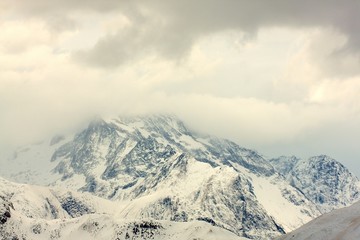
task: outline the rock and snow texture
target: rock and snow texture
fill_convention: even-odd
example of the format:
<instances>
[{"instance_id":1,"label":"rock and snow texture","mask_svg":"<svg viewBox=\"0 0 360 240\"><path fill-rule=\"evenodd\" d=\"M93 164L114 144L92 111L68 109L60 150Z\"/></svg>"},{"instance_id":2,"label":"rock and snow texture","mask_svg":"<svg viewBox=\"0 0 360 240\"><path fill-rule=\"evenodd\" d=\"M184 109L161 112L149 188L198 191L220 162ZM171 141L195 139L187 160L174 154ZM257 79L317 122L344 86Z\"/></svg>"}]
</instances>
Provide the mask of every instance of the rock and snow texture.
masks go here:
<instances>
[{"instance_id":1,"label":"rock and snow texture","mask_svg":"<svg viewBox=\"0 0 360 240\"><path fill-rule=\"evenodd\" d=\"M304 160L294 157L282 157L281 158L269 160L279 172L284 175L289 183L293 186L301 190L308 199L317 204L321 212L325 213L338 208L348 206L355 202L360 197L359 182L356 176L351 173L345 166L333 159L327 156L321 155Z\"/></svg>"},{"instance_id":2,"label":"rock and snow texture","mask_svg":"<svg viewBox=\"0 0 360 240\"><path fill-rule=\"evenodd\" d=\"M153 219L157 221L187 222L200 221L229 230L239 236L257 239L268 239L291 231L332 208L351 204L358 196L358 180L345 169L337 171L338 163L322 165L321 156L314 159L315 165L320 164L316 171L320 171L319 176L310 175L308 182L297 182L295 176L302 180L301 175L313 168L296 160L292 162L268 160L255 151L243 148L230 141L197 134L187 129L183 123L174 117L164 116L151 116L149 117L133 117L104 120L99 118L92 121L86 129L73 136L56 136L50 141L20 149L4 163L10 165L2 174L11 179L15 179L28 183L42 184L67 188L81 192L88 192L100 197L114 201L121 206L115 216L121 219ZM311 197L315 193L329 194L329 190L338 185L336 193L322 201ZM335 172L337 176L322 171L326 168L329 173ZM291 170L292 176L284 174ZM349 196L344 202L344 196Z\"/></svg>"},{"instance_id":3,"label":"rock and snow texture","mask_svg":"<svg viewBox=\"0 0 360 240\"><path fill-rule=\"evenodd\" d=\"M170 239L186 240L201 239L222 239L239 240L244 239L226 230L212 225L203 221L196 221L184 223L146 219L137 220L131 219L123 220L116 216L119 206L114 202L107 200L98 198L89 194L79 193L43 187L12 183L0 178L0 238L6 240L14 239L41 240L47 240L51 239L55 240L102 239L106 240L119 239Z\"/></svg>"},{"instance_id":4,"label":"rock and snow texture","mask_svg":"<svg viewBox=\"0 0 360 240\"><path fill-rule=\"evenodd\" d=\"M360 239L360 201L351 206L336 210L329 213L323 215L315 219L296 230L287 234L287 235L280 237L279 240L305 240L309 239L324 240L356 240Z\"/></svg>"}]
</instances>

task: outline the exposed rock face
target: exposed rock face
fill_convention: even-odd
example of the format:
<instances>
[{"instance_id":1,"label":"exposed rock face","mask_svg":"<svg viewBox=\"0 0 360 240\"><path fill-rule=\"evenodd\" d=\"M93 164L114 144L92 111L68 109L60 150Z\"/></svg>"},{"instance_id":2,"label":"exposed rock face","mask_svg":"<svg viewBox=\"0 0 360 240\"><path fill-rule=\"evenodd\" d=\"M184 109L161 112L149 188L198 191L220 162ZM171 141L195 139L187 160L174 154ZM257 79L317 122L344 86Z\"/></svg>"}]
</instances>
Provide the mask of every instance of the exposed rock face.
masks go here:
<instances>
[{"instance_id":1,"label":"exposed rock face","mask_svg":"<svg viewBox=\"0 0 360 240\"><path fill-rule=\"evenodd\" d=\"M11 209L14 209L12 203L7 200L6 197L2 196L0 196L0 224L5 224L11 216Z\"/></svg>"}]
</instances>

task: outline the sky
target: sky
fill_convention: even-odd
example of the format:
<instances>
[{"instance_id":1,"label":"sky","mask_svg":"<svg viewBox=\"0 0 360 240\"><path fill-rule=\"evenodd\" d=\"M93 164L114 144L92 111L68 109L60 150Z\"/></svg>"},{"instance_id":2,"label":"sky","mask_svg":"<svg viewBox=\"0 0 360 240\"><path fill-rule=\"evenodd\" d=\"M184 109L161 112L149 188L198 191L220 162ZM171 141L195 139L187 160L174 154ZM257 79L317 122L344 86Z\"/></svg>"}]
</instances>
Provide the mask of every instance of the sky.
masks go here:
<instances>
[{"instance_id":1,"label":"sky","mask_svg":"<svg viewBox=\"0 0 360 240\"><path fill-rule=\"evenodd\" d=\"M132 114L168 113L177 115L192 129L230 139L242 146L255 149L266 156L296 155L304 158L321 154L326 154L340 161L360 177L360 59L360 1L354 0L302 0L226 0L168 1L92 0L0 0L0 150L11 146L39 140L53 134L79 129L93 116L100 115L105 117Z\"/></svg>"}]
</instances>

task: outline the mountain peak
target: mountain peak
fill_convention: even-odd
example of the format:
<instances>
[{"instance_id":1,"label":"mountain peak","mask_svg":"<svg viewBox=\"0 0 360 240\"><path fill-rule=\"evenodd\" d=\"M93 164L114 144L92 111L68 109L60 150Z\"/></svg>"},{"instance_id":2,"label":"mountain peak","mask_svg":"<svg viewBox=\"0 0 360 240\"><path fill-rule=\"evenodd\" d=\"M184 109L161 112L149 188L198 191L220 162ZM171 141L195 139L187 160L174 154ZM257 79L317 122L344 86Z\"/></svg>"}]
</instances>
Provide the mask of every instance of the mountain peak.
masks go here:
<instances>
[{"instance_id":1,"label":"mountain peak","mask_svg":"<svg viewBox=\"0 0 360 240\"><path fill-rule=\"evenodd\" d=\"M177 116L169 114L155 114L151 115L147 115L129 116L119 116L118 118L112 119L116 122L121 123L125 125L128 125L137 127L142 126L148 128L152 130L161 129L169 131L178 131L184 133L189 133L189 131L185 126L185 125Z\"/></svg>"},{"instance_id":2,"label":"mountain peak","mask_svg":"<svg viewBox=\"0 0 360 240\"><path fill-rule=\"evenodd\" d=\"M282 157L275 159L271 159L270 162L274 165L275 169L285 176L291 185L299 189L310 199L319 205L319 209L324 213L337 208L350 205L360 197L359 188L359 181L356 176L349 171L345 166L336 160L326 155L321 155L317 156L314 156L307 159L302 159L294 157Z\"/></svg>"},{"instance_id":3,"label":"mountain peak","mask_svg":"<svg viewBox=\"0 0 360 240\"><path fill-rule=\"evenodd\" d=\"M92 128L99 126L107 125L106 124L105 120L101 117L102 116L96 115L97 116L93 117L89 124L89 127Z\"/></svg>"},{"instance_id":4,"label":"mountain peak","mask_svg":"<svg viewBox=\"0 0 360 240\"><path fill-rule=\"evenodd\" d=\"M188 129L183 122L173 115L122 116L109 120L96 117L80 133L49 146L48 141L19 154L16 160L19 163L13 172L7 172L8 176L26 181L30 177L35 178L39 176L46 178L46 183L82 192L89 192L94 195L119 202L125 206L120 215L125 218L129 216L136 218L150 218L158 220L185 221L195 221L200 219L215 225L232 231L240 236L245 236L255 239L268 239L293 229L319 215L319 208L324 212L352 203L359 196L358 180L327 156L318 156L303 161L295 156L269 160L255 150L243 148L231 141L206 135L200 135ZM45 182L41 177L37 182ZM285 212L293 212L290 217ZM47 154L38 155L39 151ZM46 174L38 174L41 170Z\"/></svg>"}]
</instances>

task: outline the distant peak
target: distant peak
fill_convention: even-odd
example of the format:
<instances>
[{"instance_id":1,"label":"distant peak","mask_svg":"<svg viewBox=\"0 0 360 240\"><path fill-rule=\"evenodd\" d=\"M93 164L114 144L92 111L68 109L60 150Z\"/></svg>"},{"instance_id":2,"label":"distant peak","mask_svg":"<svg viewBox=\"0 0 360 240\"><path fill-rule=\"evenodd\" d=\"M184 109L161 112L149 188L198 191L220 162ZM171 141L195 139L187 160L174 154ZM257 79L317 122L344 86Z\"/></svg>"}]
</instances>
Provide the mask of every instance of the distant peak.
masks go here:
<instances>
[{"instance_id":1,"label":"distant peak","mask_svg":"<svg viewBox=\"0 0 360 240\"><path fill-rule=\"evenodd\" d=\"M334 159L327 155L322 154L320 155L311 157L311 158L315 158L323 160L327 159L331 160L335 160Z\"/></svg>"},{"instance_id":2,"label":"distant peak","mask_svg":"<svg viewBox=\"0 0 360 240\"><path fill-rule=\"evenodd\" d=\"M143 120L150 120L158 122L164 122L168 123L175 122L182 122L176 115L168 114L152 114L150 115L145 115L138 117L141 118Z\"/></svg>"},{"instance_id":3,"label":"distant peak","mask_svg":"<svg viewBox=\"0 0 360 240\"><path fill-rule=\"evenodd\" d=\"M102 118L98 115L94 117L91 121L89 125L89 127L101 125L107 124L106 123L103 118Z\"/></svg>"},{"instance_id":4,"label":"distant peak","mask_svg":"<svg viewBox=\"0 0 360 240\"><path fill-rule=\"evenodd\" d=\"M131 115L120 116L116 119L113 119L117 122L119 122L126 125L139 123L151 128L163 128L168 130L173 129L175 129L183 133L187 133L189 132L185 125L176 115L170 114L149 114L145 115L135 115L131 116Z\"/></svg>"},{"instance_id":5,"label":"distant peak","mask_svg":"<svg viewBox=\"0 0 360 240\"><path fill-rule=\"evenodd\" d=\"M299 158L298 157L294 155L290 156L282 155L282 156L275 158L269 160L272 161L297 161L301 159Z\"/></svg>"},{"instance_id":6,"label":"distant peak","mask_svg":"<svg viewBox=\"0 0 360 240\"><path fill-rule=\"evenodd\" d=\"M321 162L319 161L326 162L335 162L341 164L336 160L334 159L329 156L323 154L321 155L311 157L307 160L312 161Z\"/></svg>"},{"instance_id":7,"label":"distant peak","mask_svg":"<svg viewBox=\"0 0 360 240\"><path fill-rule=\"evenodd\" d=\"M120 115L116 118L119 120L125 123L138 122L138 121L155 120L161 120L159 119L165 120L178 119L175 115L165 114L141 114L137 115Z\"/></svg>"}]
</instances>

